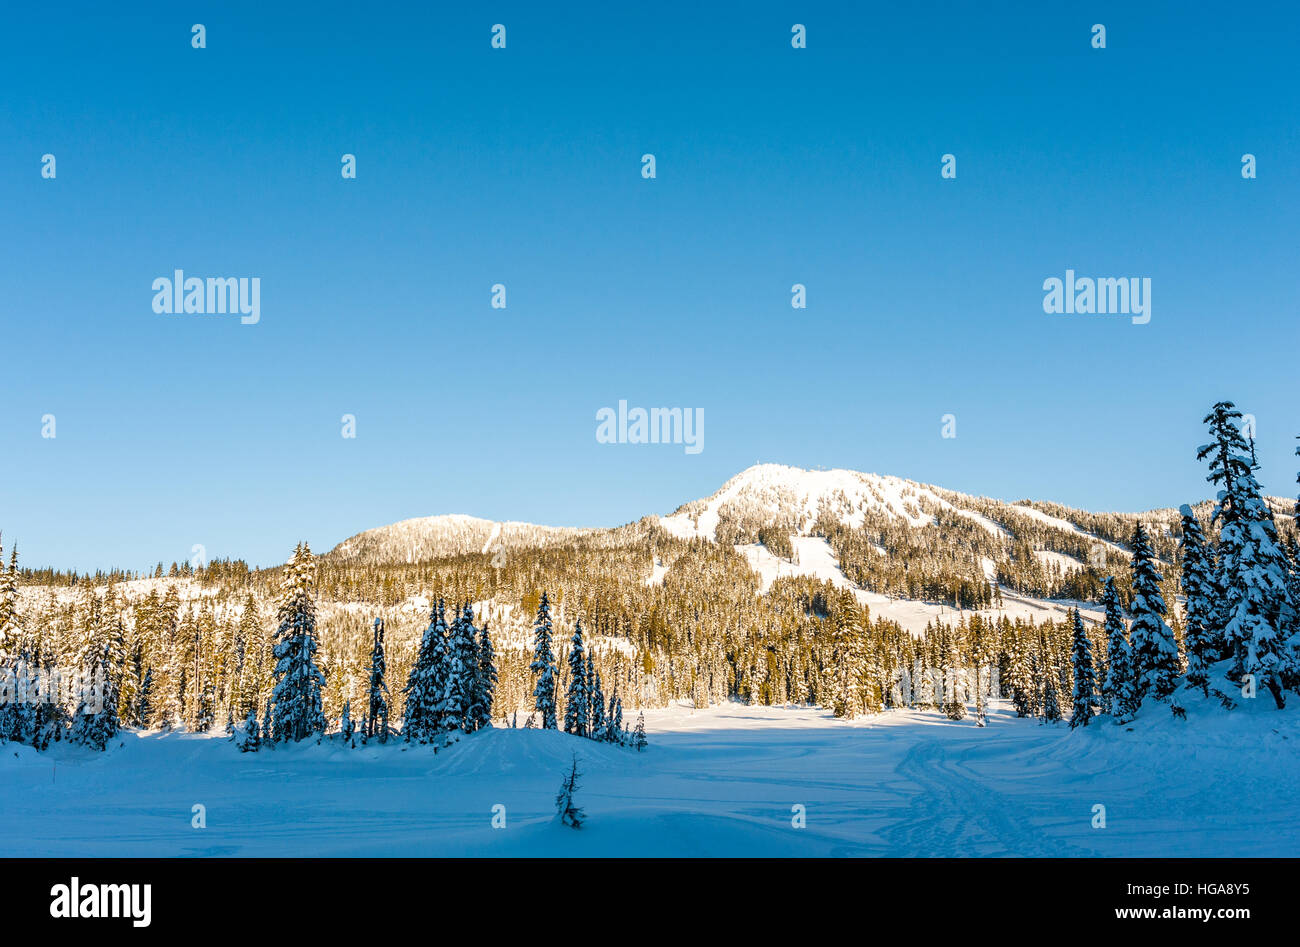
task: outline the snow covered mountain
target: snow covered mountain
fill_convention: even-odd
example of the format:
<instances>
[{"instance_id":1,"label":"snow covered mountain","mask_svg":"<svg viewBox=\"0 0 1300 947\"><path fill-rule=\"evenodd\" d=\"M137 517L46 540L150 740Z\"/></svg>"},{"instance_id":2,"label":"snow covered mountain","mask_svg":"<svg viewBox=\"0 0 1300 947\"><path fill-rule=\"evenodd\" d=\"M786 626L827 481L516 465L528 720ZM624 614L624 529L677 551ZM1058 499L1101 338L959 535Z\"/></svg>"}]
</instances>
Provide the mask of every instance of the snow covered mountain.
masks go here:
<instances>
[{"instance_id":1,"label":"snow covered mountain","mask_svg":"<svg viewBox=\"0 0 1300 947\"><path fill-rule=\"evenodd\" d=\"M1128 543L1139 521L1148 531L1157 557L1170 564L1174 558L1180 519L1174 506L1140 513L1093 513L1042 501L1004 502L897 477L839 469L813 470L763 463L740 472L709 497L688 502L673 512L612 529L578 529L494 521L461 515L424 517L365 531L342 542L327 555L338 562L405 563L463 554L505 552L591 540L616 544L648 542L655 551L647 565L647 585L660 585L676 557L655 535L678 540L702 539L735 548L758 576L764 592L780 577L807 576L847 589L874 612L916 632L953 609L948 589L953 581L998 588L998 602L982 602L988 613L1043 619L1081 603L1087 618L1101 618L1096 602L1102 576L1127 573ZM1280 522L1291 517L1294 500L1269 499ZM1209 519L1211 503L1206 499L1194 507L1204 523Z\"/></svg>"},{"instance_id":2,"label":"snow covered mountain","mask_svg":"<svg viewBox=\"0 0 1300 947\"><path fill-rule=\"evenodd\" d=\"M922 507L923 502L955 510L939 488L895 477L847 470L810 470L774 464L754 465L729 480L712 496L683 505L671 515L661 518L662 527L680 538L720 539L719 534L754 523L774 523L799 535L808 534L822 515L852 527L861 527L865 511L877 511L911 525L922 526L934 519ZM994 531L997 526L986 523Z\"/></svg>"},{"instance_id":3,"label":"snow covered mountain","mask_svg":"<svg viewBox=\"0 0 1300 947\"><path fill-rule=\"evenodd\" d=\"M1125 555L1124 543L1138 521L1161 532L1178 523L1177 505L1143 512L1092 513L1050 502L1023 500L1012 503L972 495L898 477L840 469L810 470L775 464L757 464L729 480L712 496L690 502L658 520L664 529L678 538L705 538L717 541L733 541L755 533L760 525L774 526L801 537L817 532L818 523L835 522L857 530L869 516L885 518L916 529L932 525L944 514L960 516L985 528L992 536L1013 537L1017 526L1036 521L1044 531L1073 535ZM1270 496L1267 501L1281 520L1290 520L1295 500ZM1194 505L1198 514L1207 519L1212 503L1206 499Z\"/></svg>"},{"instance_id":4,"label":"snow covered mountain","mask_svg":"<svg viewBox=\"0 0 1300 947\"><path fill-rule=\"evenodd\" d=\"M372 563L413 562L448 556L546 546L591 532L586 529L542 526L519 522L499 522L461 514L449 514L410 519L364 531L343 541L326 555L333 560Z\"/></svg>"},{"instance_id":5,"label":"snow covered mountain","mask_svg":"<svg viewBox=\"0 0 1300 947\"><path fill-rule=\"evenodd\" d=\"M654 523L680 539L701 538L738 545L756 541L760 529L773 528L796 537L812 535L828 523L861 529L868 516L881 516L916 529L934 524L940 512L957 516L983 527L991 536L1013 537L1016 523L1035 521L1047 531L1069 534L1124 554L1123 539L1139 520L1162 531L1178 521L1176 506L1140 513L1095 514L1050 503L1024 500L1012 503L969 495L898 477L840 469L811 470L776 464L759 464L740 472L709 497L687 502L667 516L650 515L641 523ZM338 544L328 555L332 559L377 562L409 562L444 556L546 546L608 531L600 528L555 527L519 522L500 522L453 513L410 519L360 532ZM1286 518L1293 500L1269 498L1277 513ZM1197 505L1197 513L1207 514L1210 504L1207 500Z\"/></svg>"}]
</instances>

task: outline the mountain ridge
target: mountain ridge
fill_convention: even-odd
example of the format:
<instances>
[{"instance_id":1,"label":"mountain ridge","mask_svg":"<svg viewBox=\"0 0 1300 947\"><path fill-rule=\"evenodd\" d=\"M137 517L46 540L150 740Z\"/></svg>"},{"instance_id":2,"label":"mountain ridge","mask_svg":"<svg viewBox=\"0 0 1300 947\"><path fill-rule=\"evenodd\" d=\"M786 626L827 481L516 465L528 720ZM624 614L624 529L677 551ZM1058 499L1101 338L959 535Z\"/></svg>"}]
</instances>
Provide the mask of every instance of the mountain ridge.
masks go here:
<instances>
[{"instance_id":1,"label":"mountain ridge","mask_svg":"<svg viewBox=\"0 0 1300 947\"><path fill-rule=\"evenodd\" d=\"M412 518L358 532L334 546L326 555L339 561L412 562L443 556L544 546L651 522L679 539L701 538L735 545L755 542L760 529L784 531L795 536L809 536L832 521L851 528L861 528L868 515L876 514L916 528L934 522L938 509L973 521L995 535L1008 533L1006 518L1020 516L1040 521L1045 527L1079 533L1121 552L1127 543L1114 530L1099 530L1101 521L1120 521L1132 527L1138 520L1167 529L1178 521L1177 504L1143 511L1090 511L1047 500L1005 501L899 477L839 468L809 469L771 463L752 465L730 478L709 496L687 501L668 514L650 514L621 527L577 527L494 520L463 514L442 514ZM1287 498L1267 497L1275 515L1290 518L1294 501ZM1198 515L1207 520L1214 501L1205 499L1192 505Z\"/></svg>"}]
</instances>

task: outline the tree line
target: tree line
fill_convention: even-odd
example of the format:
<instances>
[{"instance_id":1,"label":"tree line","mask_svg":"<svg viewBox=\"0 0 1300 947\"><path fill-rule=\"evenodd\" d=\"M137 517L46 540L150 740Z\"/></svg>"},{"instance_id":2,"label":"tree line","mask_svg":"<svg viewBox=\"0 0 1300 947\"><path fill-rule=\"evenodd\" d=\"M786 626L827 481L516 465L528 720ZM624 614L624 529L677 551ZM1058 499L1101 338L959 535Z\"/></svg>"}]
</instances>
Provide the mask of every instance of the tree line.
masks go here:
<instances>
[{"instance_id":1,"label":"tree line","mask_svg":"<svg viewBox=\"0 0 1300 947\"><path fill-rule=\"evenodd\" d=\"M441 746L492 721L559 728L597 739L636 742L621 719L623 700L644 708L686 698L700 707L732 698L767 704L813 703L847 716L906 706L982 715L990 699L1005 695L1025 715L1085 721L1100 713L1129 720L1147 695L1166 701L1184 681L1227 708L1257 687L1280 706L1297 686L1299 589L1295 530L1262 495L1253 445L1233 404L1221 401L1206 417L1210 442L1196 451L1218 493L1213 502L1145 516L1070 513L1116 544L1091 560L1073 599L1099 604L1105 619L1094 624L1076 610L1062 620L1031 621L963 611L957 622L935 622L919 637L875 616L848 591L810 576L780 577L764 592L744 556L725 543L672 537L650 520L511 553L503 562L489 554L463 554L414 563L355 562L298 549L283 570L255 570L223 560L188 577L156 576L134 589L114 578L73 577L71 584L19 591L35 584L11 548L0 586L0 736L42 746L64 738L104 744L118 726L250 732L255 719L259 746L338 729L350 740L388 739L389 732ZM941 510L911 538L900 524L866 516L853 531L824 516L817 527L837 550L859 549L876 564L868 569L846 554L845 573L861 586L892 574L884 586L972 608L998 605L1002 588L976 572L986 554L1014 570L1042 544L1077 553L1092 540L1056 527L1002 507L966 500L969 510L1026 533L1001 538L968 517ZM51 688L60 675L81 681L98 700L83 701L81 690ZM935 554L926 560L917 547L933 540ZM650 581L655 562L667 567L660 581ZM1042 510L1064 520L1065 507Z\"/></svg>"}]
</instances>

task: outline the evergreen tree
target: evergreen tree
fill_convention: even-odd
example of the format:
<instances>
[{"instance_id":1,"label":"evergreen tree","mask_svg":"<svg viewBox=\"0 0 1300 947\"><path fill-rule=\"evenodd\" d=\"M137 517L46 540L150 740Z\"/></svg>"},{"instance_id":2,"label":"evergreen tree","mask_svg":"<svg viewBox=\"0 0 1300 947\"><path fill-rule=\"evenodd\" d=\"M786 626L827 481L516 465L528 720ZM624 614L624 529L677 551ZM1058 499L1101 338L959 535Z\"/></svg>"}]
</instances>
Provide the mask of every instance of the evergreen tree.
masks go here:
<instances>
[{"instance_id":1,"label":"evergreen tree","mask_svg":"<svg viewBox=\"0 0 1300 947\"><path fill-rule=\"evenodd\" d=\"M1161 577L1156 568L1152 548L1142 524L1137 523L1132 541L1132 590L1130 640L1135 701L1138 705L1148 693L1160 700L1167 699L1175 688L1178 675L1178 648L1173 632L1165 621L1166 607L1160 588Z\"/></svg>"},{"instance_id":2,"label":"evergreen tree","mask_svg":"<svg viewBox=\"0 0 1300 947\"><path fill-rule=\"evenodd\" d=\"M196 707L195 726L195 732L208 732L211 728L215 718L215 696L211 684L205 684L199 694Z\"/></svg>"},{"instance_id":3,"label":"evergreen tree","mask_svg":"<svg viewBox=\"0 0 1300 947\"><path fill-rule=\"evenodd\" d=\"M345 700L340 720L340 733L346 746L353 744L353 738L355 727L351 718L350 707L350 700Z\"/></svg>"},{"instance_id":4,"label":"evergreen tree","mask_svg":"<svg viewBox=\"0 0 1300 947\"><path fill-rule=\"evenodd\" d=\"M389 692L386 682L386 660L384 642L384 620L377 617L373 623L373 638L368 687L369 701L364 733L366 739L377 738L381 744L386 743L389 735L389 717L388 700Z\"/></svg>"},{"instance_id":5,"label":"evergreen tree","mask_svg":"<svg viewBox=\"0 0 1300 947\"><path fill-rule=\"evenodd\" d=\"M568 655L569 673L569 681L566 696L564 727L565 732L581 736L590 736L590 697L587 686L586 659L581 622L577 620Z\"/></svg>"},{"instance_id":6,"label":"evergreen tree","mask_svg":"<svg viewBox=\"0 0 1300 947\"><path fill-rule=\"evenodd\" d=\"M39 644L31 652L31 658L21 676L26 679L24 708L28 726L26 730L28 736L25 741L38 750L45 750L51 742L60 742L69 724L67 713L61 701L45 699L44 695L36 693L37 686L36 679L43 674L46 681L52 680L59 670L53 660L45 660Z\"/></svg>"},{"instance_id":7,"label":"evergreen tree","mask_svg":"<svg viewBox=\"0 0 1300 947\"><path fill-rule=\"evenodd\" d=\"M1102 696L1105 710L1121 722L1135 710L1135 692L1133 684L1133 670L1126 624L1113 577L1107 577L1104 581L1103 606L1105 614L1104 628L1107 639L1107 666Z\"/></svg>"},{"instance_id":8,"label":"evergreen tree","mask_svg":"<svg viewBox=\"0 0 1300 947\"><path fill-rule=\"evenodd\" d=\"M477 726L478 715L475 706L478 699L480 630L474 623L473 607L467 601L462 607L462 633L458 641L459 656L462 665L463 717L463 729L467 732L473 732Z\"/></svg>"},{"instance_id":9,"label":"evergreen tree","mask_svg":"<svg viewBox=\"0 0 1300 947\"><path fill-rule=\"evenodd\" d=\"M851 592L843 590L837 598L834 614L834 652L832 665L834 672L836 698L833 707L836 716L852 719L857 715L861 705L861 691L863 639L858 605Z\"/></svg>"},{"instance_id":10,"label":"evergreen tree","mask_svg":"<svg viewBox=\"0 0 1300 947\"><path fill-rule=\"evenodd\" d=\"M1031 641L1029 652L1029 676L1032 683L1031 688L1031 715L1040 719L1045 717L1046 703L1045 699L1047 687L1052 686L1053 676L1047 669L1039 642Z\"/></svg>"},{"instance_id":11,"label":"evergreen tree","mask_svg":"<svg viewBox=\"0 0 1300 947\"><path fill-rule=\"evenodd\" d=\"M590 734L593 739L607 741L609 737L607 726L604 696L600 676L594 665L593 658L590 650L588 650L586 668L589 691L590 723Z\"/></svg>"},{"instance_id":12,"label":"evergreen tree","mask_svg":"<svg viewBox=\"0 0 1300 947\"><path fill-rule=\"evenodd\" d=\"M179 623L180 601L175 585L169 585L158 611L158 634L161 647L167 658L160 683L162 697L157 703L156 709L158 716L155 722L158 728L168 730L180 725L185 687L185 667L180 645Z\"/></svg>"},{"instance_id":13,"label":"evergreen tree","mask_svg":"<svg viewBox=\"0 0 1300 947\"><path fill-rule=\"evenodd\" d=\"M260 745L273 745L275 739L273 725L272 705L269 699L266 702L262 720L262 732Z\"/></svg>"},{"instance_id":14,"label":"evergreen tree","mask_svg":"<svg viewBox=\"0 0 1300 947\"><path fill-rule=\"evenodd\" d=\"M423 634L420 649L403 691L405 695L403 735L407 742L431 743L443 730L443 713L448 667L448 647L445 629L443 604L441 600L431 609L430 622Z\"/></svg>"},{"instance_id":15,"label":"evergreen tree","mask_svg":"<svg viewBox=\"0 0 1300 947\"><path fill-rule=\"evenodd\" d=\"M241 732L236 736L236 745L241 752L255 752L260 748L261 744L257 714L255 708L250 708Z\"/></svg>"},{"instance_id":16,"label":"evergreen tree","mask_svg":"<svg viewBox=\"0 0 1300 947\"><path fill-rule=\"evenodd\" d=\"M644 712L642 711L638 716L633 735L633 745L639 753L647 747L647 740L644 719Z\"/></svg>"},{"instance_id":17,"label":"evergreen tree","mask_svg":"<svg viewBox=\"0 0 1300 947\"><path fill-rule=\"evenodd\" d=\"M1033 716L1033 683L1029 675L1024 635L1017 630L1012 632L1010 649L1008 659L1008 670L1007 681L1017 716L1022 718Z\"/></svg>"},{"instance_id":18,"label":"evergreen tree","mask_svg":"<svg viewBox=\"0 0 1300 947\"><path fill-rule=\"evenodd\" d=\"M1053 626L1040 626L1037 647L1031 659L1031 673L1034 679L1040 682L1037 686L1036 703L1036 713L1048 722L1055 722L1061 719L1059 699L1059 675L1055 670L1051 654L1051 646L1047 639L1047 630Z\"/></svg>"},{"instance_id":19,"label":"evergreen tree","mask_svg":"<svg viewBox=\"0 0 1300 947\"><path fill-rule=\"evenodd\" d=\"M1228 521L1240 519L1241 511L1235 508L1232 495L1236 479L1249 473L1253 464L1253 453L1241 431L1242 415L1231 402L1218 402L1203 420L1209 427L1213 442L1197 448L1197 459L1209 462L1207 480L1219 488L1209 524L1220 528L1217 550L1217 563L1214 578L1218 599L1216 603L1213 630L1214 639L1225 655L1232 656L1234 663L1229 675L1235 677L1241 673L1242 655L1237 642L1227 640L1226 627L1231 617L1232 607L1226 594L1230 580L1227 571L1229 563L1237 558L1231 547L1240 540L1239 531L1222 532Z\"/></svg>"},{"instance_id":20,"label":"evergreen tree","mask_svg":"<svg viewBox=\"0 0 1300 947\"><path fill-rule=\"evenodd\" d=\"M978 613L971 615L969 646L971 663L974 679L973 693L974 693L977 727L985 727L987 722L984 698L984 684L981 671L982 667L991 656L990 628Z\"/></svg>"},{"instance_id":21,"label":"evergreen tree","mask_svg":"<svg viewBox=\"0 0 1300 947\"><path fill-rule=\"evenodd\" d=\"M480 634L476 658L477 662L475 679L474 698L471 708L471 719L474 729L491 726L492 712L498 680L495 653L489 632L488 624L486 620Z\"/></svg>"},{"instance_id":22,"label":"evergreen tree","mask_svg":"<svg viewBox=\"0 0 1300 947\"><path fill-rule=\"evenodd\" d=\"M314 595L314 559L307 544L301 543L286 566L277 613L278 625L274 648L276 683L272 693L274 731L276 739L285 742L302 740L313 734L323 734L326 724L322 708L322 689L325 678L316 665L316 617Z\"/></svg>"},{"instance_id":23,"label":"evergreen tree","mask_svg":"<svg viewBox=\"0 0 1300 947\"><path fill-rule=\"evenodd\" d=\"M1042 705L1042 715L1045 721L1056 723L1061 719L1055 675L1049 675L1044 679Z\"/></svg>"},{"instance_id":24,"label":"evergreen tree","mask_svg":"<svg viewBox=\"0 0 1300 947\"><path fill-rule=\"evenodd\" d=\"M4 565L2 545L0 548L0 663L14 661L21 646L21 632L17 623L17 551L16 546L12 549L8 568Z\"/></svg>"},{"instance_id":25,"label":"evergreen tree","mask_svg":"<svg viewBox=\"0 0 1300 947\"><path fill-rule=\"evenodd\" d=\"M1070 722L1071 728L1088 725L1093 715L1096 695L1096 682L1094 673L1091 644L1086 632L1080 613L1077 608L1072 610L1073 632L1072 663L1074 683L1072 697L1073 707Z\"/></svg>"},{"instance_id":26,"label":"evergreen tree","mask_svg":"<svg viewBox=\"0 0 1300 947\"><path fill-rule=\"evenodd\" d=\"M1209 481L1220 487L1212 520L1219 525L1219 585L1224 599L1220 617L1222 637L1234 656L1233 675L1249 676L1268 687L1279 709L1285 705L1283 678L1292 672L1292 659L1284 644L1284 634L1293 619L1293 604L1289 598L1286 561L1278 542L1275 522L1253 473L1257 466L1253 445L1248 445L1240 430L1242 415L1231 402L1218 402L1204 419L1214 440L1198 449L1197 460L1209 460Z\"/></svg>"},{"instance_id":27,"label":"evergreen tree","mask_svg":"<svg viewBox=\"0 0 1300 947\"><path fill-rule=\"evenodd\" d=\"M122 725L142 729L145 725L145 719L141 713L143 694L147 681L148 669L144 664L143 644L137 631L132 634L130 642L126 649L126 656L119 686L119 715Z\"/></svg>"},{"instance_id":28,"label":"evergreen tree","mask_svg":"<svg viewBox=\"0 0 1300 947\"><path fill-rule=\"evenodd\" d=\"M612 742L624 743L623 720L623 712L621 698L618 692L618 686L616 681L613 693L610 699L608 715L608 739Z\"/></svg>"},{"instance_id":29,"label":"evergreen tree","mask_svg":"<svg viewBox=\"0 0 1300 947\"><path fill-rule=\"evenodd\" d=\"M69 735L70 740L104 751L110 739L118 733L120 728L117 712L117 696L113 689L109 647L104 644L97 659L91 666L93 670L83 681L81 694Z\"/></svg>"},{"instance_id":30,"label":"evergreen tree","mask_svg":"<svg viewBox=\"0 0 1300 947\"><path fill-rule=\"evenodd\" d=\"M961 720L967 716L963 669L961 667L955 632L950 632L945 629L942 635L942 646L945 650L944 687L944 712L948 719Z\"/></svg>"},{"instance_id":31,"label":"evergreen tree","mask_svg":"<svg viewBox=\"0 0 1300 947\"><path fill-rule=\"evenodd\" d=\"M1185 504L1179 508L1182 519L1182 535L1180 546L1182 565L1181 585L1186 600L1184 614L1184 649L1187 661L1186 677L1189 683L1200 688L1204 695L1208 696L1208 666L1213 658L1211 639L1213 631L1216 591L1214 587L1214 567L1209 547L1199 523L1190 507Z\"/></svg>"},{"instance_id":32,"label":"evergreen tree","mask_svg":"<svg viewBox=\"0 0 1300 947\"><path fill-rule=\"evenodd\" d=\"M101 662L105 648L104 636L102 632L102 615L101 602L96 593L93 585L87 578L80 583L75 610L74 639L72 646L72 663L78 679L77 684L79 695L73 717L73 727L70 736L76 742L86 742L86 716L94 716L96 712L86 713L83 708L92 704L97 706L103 695L102 685L97 689L93 681L101 671Z\"/></svg>"},{"instance_id":33,"label":"evergreen tree","mask_svg":"<svg viewBox=\"0 0 1300 947\"><path fill-rule=\"evenodd\" d=\"M929 709L932 705L932 688L927 685L926 670L922 654L918 654L914 660L911 676L912 682L912 706L917 709Z\"/></svg>"},{"instance_id":34,"label":"evergreen tree","mask_svg":"<svg viewBox=\"0 0 1300 947\"><path fill-rule=\"evenodd\" d=\"M477 671L477 650L475 642L475 629L469 607L465 607L453 620L447 647L445 688L442 712L443 728L445 732L468 730L467 721L472 684Z\"/></svg>"},{"instance_id":35,"label":"evergreen tree","mask_svg":"<svg viewBox=\"0 0 1300 947\"><path fill-rule=\"evenodd\" d=\"M534 690L534 710L540 714L543 729L557 729L556 694L556 683L557 669L552 648L552 622L547 594L543 591L534 625L534 657L529 669L536 675Z\"/></svg>"},{"instance_id":36,"label":"evergreen tree","mask_svg":"<svg viewBox=\"0 0 1300 947\"><path fill-rule=\"evenodd\" d=\"M1293 511L1293 533L1290 545L1290 556L1291 564L1288 582L1288 595L1292 609L1292 633L1288 642L1291 657L1290 672L1292 686L1296 686L1300 673L1300 535L1295 531L1300 531L1300 496L1298 496ZM1300 457L1300 445L1295 448L1296 455ZM1295 480L1300 484L1300 472Z\"/></svg>"},{"instance_id":37,"label":"evergreen tree","mask_svg":"<svg viewBox=\"0 0 1300 947\"><path fill-rule=\"evenodd\" d=\"M12 552L9 568L4 567L3 549L0 545L0 743L9 740L21 740L25 728L18 707L17 694L19 682L18 669L21 645L20 634L17 624L17 571L16 547Z\"/></svg>"},{"instance_id":38,"label":"evergreen tree","mask_svg":"<svg viewBox=\"0 0 1300 947\"><path fill-rule=\"evenodd\" d=\"M138 702L136 715L140 726L147 727L152 714L153 676L152 667L146 669L141 687L138 694Z\"/></svg>"},{"instance_id":39,"label":"evergreen tree","mask_svg":"<svg viewBox=\"0 0 1300 947\"><path fill-rule=\"evenodd\" d=\"M251 711L255 712L263 699L266 681L265 656L266 644L256 599L250 591L245 598L238 625L237 638L240 643L241 658L238 663L237 695L235 703L240 713Z\"/></svg>"},{"instance_id":40,"label":"evergreen tree","mask_svg":"<svg viewBox=\"0 0 1300 947\"><path fill-rule=\"evenodd\" d=\"M1293 536L1289 545L1288 555L1290 560L1290 568L1288 580L1288 594L1293 607L1295 618L1293 622L1293 634L1290 640L1291 653L1294 655L1300 652L1300 540ZM1300 501L1298 501L1294 521L1300 525Z\"/></svg>"},{"instance_id":41,"label":"evergreen tree","mask_svg":"<svg viewBox=\"0 0 1300 947\"><path fill-rule=\"evenodd\" d=\"M571 769L564 779L556 797L557 818L561 824L578 829L583 822L585 817L582 808L578 807L574 800L574 796L579 786L578 780L580 775L576 767L576 753L573 758Z\"/></svg>"}]
</instances>

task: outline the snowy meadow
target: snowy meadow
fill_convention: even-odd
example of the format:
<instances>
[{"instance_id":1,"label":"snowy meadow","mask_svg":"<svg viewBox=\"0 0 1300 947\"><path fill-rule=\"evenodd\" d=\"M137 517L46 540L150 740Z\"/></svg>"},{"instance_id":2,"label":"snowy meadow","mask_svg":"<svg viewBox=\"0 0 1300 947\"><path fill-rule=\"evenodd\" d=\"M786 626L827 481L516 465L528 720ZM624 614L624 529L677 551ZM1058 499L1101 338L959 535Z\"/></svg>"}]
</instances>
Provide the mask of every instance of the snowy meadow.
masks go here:
<instances>
[{"instance_id":1,"label":"snowy meadow","mask_svg":"<svg viewBox=\"0 0 1300 947\"><path fill-rule=\"evenodd\" d=\"M754 706L733 702L701 711L679 704L646 713L650 744L644 753L555 731L494 727L471 734L445 749L399 743L343 749L337 736L248 755L218 734L122 732L104 754L66 744L41 753L11 743L0 758L0 855L9 856L1050 856L1289 856L1300 850L1296 773L1300 767L1300 715L1257 701L1227 715L1205 700L1183 695L1188 718L1152 714L1123 727L1104 720L1075 730L1016 716L1009 703L995 702L986 727L909 709L846 721L819 709ZM556 822L555 792L576 753L581 776L574 798L587 818L578 832Z\"/></svg>"}]
</instances>

